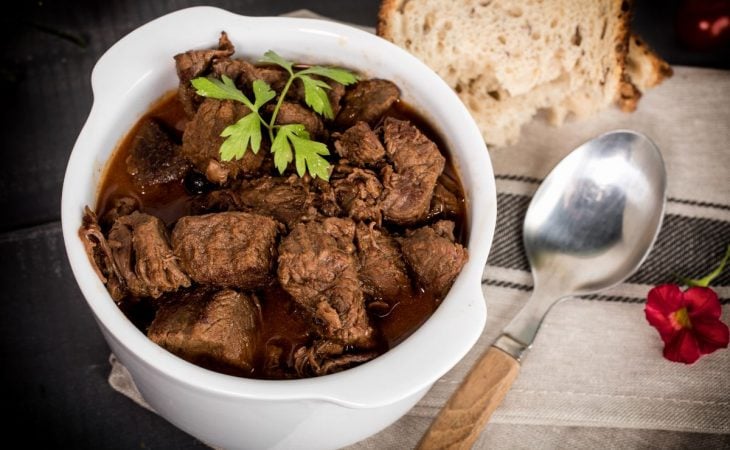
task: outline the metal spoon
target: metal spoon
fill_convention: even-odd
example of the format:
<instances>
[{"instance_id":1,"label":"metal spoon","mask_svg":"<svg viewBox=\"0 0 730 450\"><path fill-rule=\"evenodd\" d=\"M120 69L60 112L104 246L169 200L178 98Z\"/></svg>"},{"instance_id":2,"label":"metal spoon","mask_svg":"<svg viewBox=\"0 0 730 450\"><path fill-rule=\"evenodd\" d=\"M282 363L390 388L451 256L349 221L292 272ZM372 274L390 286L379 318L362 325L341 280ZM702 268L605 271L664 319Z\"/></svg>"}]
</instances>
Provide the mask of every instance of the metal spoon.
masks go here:
<instances>
[{"instance_id":1,"label":"metal spoon","mask_svg":"<svg viewBox=\"0 0 730 450\"><path fill-rule=\"evenodd\" d=\"M443 448L470 448L493 412L499 406L518 373L521 359L532 344L543 319L553 305L567 297L597 292L619 283L632 274L646 257L655 240L661 225L665 205L666 173L659 149L649 138L636 132L621 130L607 133L585 143L573 151L554 168L536 192L528 208L523 229L523 240L534 278L534 289L531 298L472 369L437 417L419 444L420 449Z\"/></svg>"}]
</instances>

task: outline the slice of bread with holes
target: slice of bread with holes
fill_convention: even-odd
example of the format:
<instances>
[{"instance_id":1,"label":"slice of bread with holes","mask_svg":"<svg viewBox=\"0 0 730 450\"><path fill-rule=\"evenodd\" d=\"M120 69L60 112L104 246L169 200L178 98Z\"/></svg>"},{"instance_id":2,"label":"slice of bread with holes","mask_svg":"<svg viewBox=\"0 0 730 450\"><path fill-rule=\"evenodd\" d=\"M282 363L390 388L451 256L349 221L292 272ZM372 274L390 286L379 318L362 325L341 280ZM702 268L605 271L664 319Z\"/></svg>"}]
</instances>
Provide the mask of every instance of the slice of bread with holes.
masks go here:
<instances>
[{"instance_id":1,"label":"slice of bread with holes","mask_svg":"<svg viewBox=\"0 0 730 450\"><path fill-rule=\"evenodd\" d=\"M641 94L626 69L630 38L629 24L630 4L625 0L464 0L449 2L438 0L383 0L379 11L378 34L406 49L435 70L458 94L478 123L486 143L500 147L516 142L523 124L528 122L539 112L544 112L549 122L559 126L569 114L581 119L617 102L624 110L633 110ZM649 56L662 60L642 44L635 53L640 60L632 66L645 72L644 79L655 79Z\"/></svg>"}]
</instances>

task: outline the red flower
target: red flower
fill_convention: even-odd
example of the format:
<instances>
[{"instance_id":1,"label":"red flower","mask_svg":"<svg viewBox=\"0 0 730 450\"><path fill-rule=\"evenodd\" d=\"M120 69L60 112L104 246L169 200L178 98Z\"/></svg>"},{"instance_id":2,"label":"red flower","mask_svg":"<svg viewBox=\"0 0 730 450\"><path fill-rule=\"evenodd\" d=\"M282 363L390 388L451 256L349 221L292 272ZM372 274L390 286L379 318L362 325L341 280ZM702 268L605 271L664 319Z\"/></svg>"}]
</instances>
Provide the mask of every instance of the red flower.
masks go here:
<instances>
[{"instance_id":1,"label":"red flower","mask_svg":"<svg viewBox=\"0 0 730 450\"><path fill-rule=\"evenodd\" d=\"M653 288L648 294L647 302L645 310L647 321L657 329L665 345L663 355L669 360L689 364L694 363L700 356L728 346L729 336L728 327L720 320L721 308L717 295L712 289L705 287L690 287L685 291L681 291L679 286L671 284L665 284Z\"/></svg>"}]
</instances>

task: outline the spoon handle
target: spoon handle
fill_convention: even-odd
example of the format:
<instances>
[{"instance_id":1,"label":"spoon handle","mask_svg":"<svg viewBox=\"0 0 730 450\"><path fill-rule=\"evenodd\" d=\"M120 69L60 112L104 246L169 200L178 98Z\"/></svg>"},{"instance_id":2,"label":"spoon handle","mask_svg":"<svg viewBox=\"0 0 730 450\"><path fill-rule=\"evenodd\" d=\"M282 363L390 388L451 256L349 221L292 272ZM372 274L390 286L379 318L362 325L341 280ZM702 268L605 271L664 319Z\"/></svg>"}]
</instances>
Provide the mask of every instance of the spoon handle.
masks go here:
<instances>
[{"instance_id":1,"label":"spoon handle","mask_svg":"<svg viewBox=\"0 0 730 450\"><path fill-rule=\"evenodd\" d=\"M503 351L492 346L487 351L475 365L435 419L416 448L421 450L440 449L470 449L494 411L501 403L518 374L521 365L518 361Z\"/></svg>"}]
</instances>

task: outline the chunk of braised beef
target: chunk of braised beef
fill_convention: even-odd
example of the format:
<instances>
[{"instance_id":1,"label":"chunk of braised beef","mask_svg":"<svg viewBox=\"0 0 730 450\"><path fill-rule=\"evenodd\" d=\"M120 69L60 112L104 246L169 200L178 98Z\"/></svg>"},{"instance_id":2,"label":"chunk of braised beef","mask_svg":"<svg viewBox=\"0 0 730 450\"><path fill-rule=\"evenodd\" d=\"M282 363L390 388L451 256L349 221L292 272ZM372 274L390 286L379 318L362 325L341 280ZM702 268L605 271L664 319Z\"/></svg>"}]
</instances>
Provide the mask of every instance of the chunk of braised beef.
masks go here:
<instances>
[{"instance_id":1,"label":"chunk of braised beef","mask_svg":"<svg viewBox=\"0 0 730 450\"><path fill-rule=\"evenodd\" d=\"M276 65L262 65L260 66L255 66L253 73L249 75L248 84L252 85L254 80L259 79L265 82L276 92L281 92L289 78L289 73L281 67Z\"/></svg>"},{"instance_id":2,"label":"chunk of braised beef","mask_svg":"<svg viewBox=\"0 0 730 450\"><path fill-rule=\"evenodd\" d=\"M387 80L377 79L362 80L347 90L342 101L343 105L335 121L338 126L343 128L350 127L361 121L367 122L371 125L375 125L389 108L399 99L400 93L398 87L393 83Z\"/></svg>"},{"instance_id":3,"label":"chunk of braised beef","mask_svg":"<svg viewBox=\"0 0 730 450\"><path fill-rule=\"evenodd\" d=\"M178 97L187 115L192 117L203 100L203 98L197 95L196 90L191 84L191 80L197 77L205 75L211 68L211 66L216 59L228 58L235 52L235 48L228 38L226 33L222 31L219 41L218 49L196 50L192 50L175 55L176 68L179 80Z\"/></svg>"},{"instance_id":4,"label":"chunk of braised beef","mask_svg":"<svg viewBox=\"0 0 730 450\"><path fill-rule=\"evenodd\" d=\"M381 173L384 189L382 200L383 215L386 220L401 225L414 225L427 217L437 180L444 168L445 160L436 145L408 121L403 121L388 117L384 123L384 136L386 152L394 167L386 166Z\"/></svg>"},{"instance_id":5,"label":"chunk of braised beef","mask_svg":"<svg viewBox=\"0 0 730 450\"><path fill-rule=\"evenodd\" d=\"M400 298L411 294L411 284L403 257L396 239L385 230L375 228L374 224L369 225L358 223L356 233L356 241L360 266L359 274L364 292L373 300L382 300L391 305L397 302Z\"/></svg>"},{"instance_id":6,"label":"chunk of braised beef","mask_svg":"<svg viewBox=\"0 0 730 450\"><path fill-rule=\"evenodd\" d=\"M135 198L125 196L116 198L112 202L112 207L105 212L100 222L103 230L108 231L119 217L131 214L133 212L139 209L139 203Z\"/></svg>"},{"instance_id":7,"label":"chunk of braised beef","mask_svg":"<svg viewBox=\"0 0 730 450\"><path fill-rule=\"evenodd\" d=\"M336 195L331 182L317 178L311 181L311 186L312 190L315 194L313 203L316 209L323 215L329 217L337 217L342 214L342 210L337 200Z\"/></svg>"},{"instance_id":8,"label":"chunk of braised beef","mask_svg":"<svg viewBox=\"0 0 730 450\"><path fill-rule=\"evenodd\" d=\"M376 174L366 169L355 168L344 166L337 166L331 182L338 204L345 213L355 221L372 221L380 224L382 218L379 201L383 188Z\"/></svg>"},{"instance_id":9,"label":"chunk of braised beef","mask_svg":"<svg viewBox=\"0 0 730 450\"><path fill-rule=\"evenodd\" d=\"M261 80L267 83L275 92L281 92L289 77L289 73L284 69L278 66L270 65L256 66L243 59L233 59L227 58L216 60L212 65L212 75L216 78L220 78L224 75L231 79L238 88L242 90L249 98L253 98L253 82L257 80Z\"/></svg>"},{"instance_id":10,"label":"chunk of braised beef","mask_svg":"<svg viewBox=\"0 0 730 450\"><path fill-rule=\"evenodd\" d=\"M319 376L339 372L377 357L377 352L371 351L355 351L351 350L346 352L345 348L342 344L328 340L319 340L308 346L299 347L294 354L294 367L296 372L299 377Z\"/></svg>"},{"instance_id":11,"label":"chunk of braised beef","mask_svg":"<svg viewBox=\"0 0 730 450\"><path fill-rule=\"evenodd\" d=\"M305 129L309 132L310 136L313 140L318 140L324 135L325 129L321 119L317 114L310 109L294 102L282 102L276 118L276 124L280 125L293 124L299 124L304 125ZM271 114L276 106L269 104L266 108L267 113Z\"/></svg>"},{"instance_id":12,"label":"chunk of braised beef","mask_svg":"<svg viewBox=\"0 0 730 450\"><path fill-rule=\"evenodd\" d=\"M174 228L172 235L172 242L174 253L180 259L180 264L192 279L198 283L229 287L235 287L245 290L256 289L268 285L272 280L273 265L276 252L276 240L278 233L277 222L266 216L241 212L222 212L195 216L188 216L180 218Z\"/></svg>"},{"instance_id":13,"label":"chunk of braised beef","mask_svg":"<svg viewBox=\"0 0 730 450\"><path fill-rule=\"evenodd\" d=\"M214 78L221 79L224 75L232 80L237 87L243 87L247 85L253 76L255 70L255 66L249 62L243 59L222 58L214 61L211 67L211 73Z\"/></svg>"},{"instance_id":14,"label":"chunk of braised beef","mask_svg":"<svg viewBox=\"0 0 730 450\"><path fill-rule=\"evenodd\" d=\"M149 296L158 299L163 293L174 291L181 287L190 287L190 280L186 274L181 268L177 259L170 248L166 230L162 221L157 217L135 211L128 215L120 216L114 223L108 235L108 242L116 267L130 293L135 296L140 297Z\"/></svg>"},{"instance_id":15,"label":"chunk of braised beef","mask_svg":"<svg viewBox=\"0 0 730 450\"><path fill-rule=\"evenodd\" d=\"M133 140L126 163L128 172L138 186L145 187L177 181L183 178L190 168L190 164L181 154L180 147L156 120L148 119L142 123Z\"/></svg>"},{"instance_id":16,"label":"chunk of braised beef","mask_svg":"<svg viewBox=\"0 0 730 450\"><path fill-rule=\"evenodd\" d=\"M345 159L352 164L361 167L366 167L373 166L383 161L385 156L385 151L377 135L366 122L358 122L341 134L335 135L334 147L339 156Z\"/></svg>"},{"instance_id":17,"label":"chunk of braised beef","mask_svg":"<svg viewBox=\"0 0 730 450\"><path fill-rule=\"evenodd\" d=\"M297 224L288 236L282 239L279 249L279 257L278 278L281 285L292 297L299 304L312 315L319 328L320 334L326 338L335 340L343 344L364 347L372 345L373 331L366 315L364 297L358 276L358 263L353 242L355 231L355 224L349 219L327 218L323 220Z\"/></svg>"},{"instance_id":18,"label":"chunk of braised beef","mask_svg":"<svg viewBox=\"0 0 730 450\"><path fill-rule=\"evenodd\" d=\"M248 94L252 93L252 85L255 80L261 80L267 83L275 92L281 92L289 78L289 74L284 68L274 65L268 65L256 66L243 59L219 59L214 62L212 66L212 73L216 78L220 78L224 75L233 80L236 85Z\"/></svg>"},{"instance_id":19,"label":"chunk of braised beef","mask_svg":"<svg viewBox=\"0 0 730 450\"><path fill-rule=\"evenodd\" d=\"M106 286L112 298L117 302L126 296L126 287L123 279L114 262L112 252L97 220L96 214L87 206L84 211L81 227L79 231L79 235L88 257L95 271L101 280Z\"/></svg>"},{"instance_id":20,"label":"chunk of braised beef","mask_svg":"<svg viewBox=\"0 0 730 450\"><path fill-rule=\"evenodd\" d=\"M150 339L167 350L188 361L209 368L239 375L251 374L254 369L258 338L261 326L261 313L258 301L254 295L241 293L228 289L217 291L204 288L200 288L161 303L147 334Z\"/></svg>"},{"instance_id":21,"label":"chunk of braised beef","mask_svg":"<svg viewBox=\"0 0 730 450\"><path fill-rule=\"evenodd\" d=\"M223 184L230 179L236 178L240 175L249 175L257 173L261 166L265 155L268 151L267 141L263 141L258 153L254 154L249 146L240 160L222 161L220 155L220 147L224 140L220 135L225 128L233 124L251 111L246 106L238 102L217 100L208 98L201 104L192 120L187 123L183 136L182 155L186 158L213 183Z\"/></svg>"},{"instance_id":22,"label":"chunk of braised beef","mask_svg":"<svg viewBox=\"0 0 730 450\"><path fill-rule=\"evenodd\" d=\"M453 232L455 223L451 221L442 220L432 225L409 231L404 238L400 239L401 249L406 262L414 274L421 287L439 297L443 299L468 259L467 250L461 245L455 242Z\"/></svg>"},{"instance_id":23,"label":"chunk of braised beef","mask_svg":"<svg viewBox=\"0 0 730 450\"><path fill-rule=\"evenodd\" d=\"M443 218L456 218L461 216L463 212L463 204L452 191L446 188L444 184L438 182L434 190L430 205L428 216L430 218L440 217Z\"/></svg>"},{"instance_id":24,"label":"chunk of braised beef","mask_svg":"<svg viewBox=\"0 0 730 450\"><path fill-rule=\"evenodd\" d=\"M287 178L267 176L244 182L238 192L238 201L242 208L247 208L260 214L267 215L283 223L290 229L304 217L313 216L313 196L310 192L308 186L296 174Z\"/></svg>"}]
</instances>

